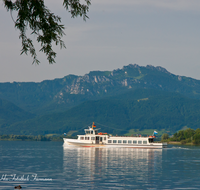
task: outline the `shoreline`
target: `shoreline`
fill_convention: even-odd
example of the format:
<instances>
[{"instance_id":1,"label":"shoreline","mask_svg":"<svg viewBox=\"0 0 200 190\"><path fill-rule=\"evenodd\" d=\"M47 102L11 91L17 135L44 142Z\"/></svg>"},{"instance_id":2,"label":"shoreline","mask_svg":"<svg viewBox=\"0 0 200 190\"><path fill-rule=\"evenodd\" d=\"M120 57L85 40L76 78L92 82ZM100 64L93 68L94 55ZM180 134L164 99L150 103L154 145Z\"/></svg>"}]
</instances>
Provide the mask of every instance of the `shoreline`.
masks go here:
<instances>
[{"instance_id":1,"label":"shoreline","mask_svg":"<svg viewBox=\"0 0 200 190\"><path fill-rule=\"evenodd\" d=\"M63 141L63 137L61 136L50 136L36 135L38 136L30 135L14 135L10 134L12 135L0 135L0 141Z\"/></svg>"},{"instance_id":2,"label":"shoreline","mask_svg":"<svg viewBox=\"0 0 200 190\"><path fill-rule=\"evenodd\" d=\"M55 142L61 142L64 140L53 140L55 139L51 140L35 140L29 139L31 140L27 139L29 140L25 139L27 140L19 139L0 139L0 141L37 141L50 142L54 141Z\"/></svg>"},{"instance_id":3,"label":"shoreline","mask_svg":"<svg viewBox=\"0 0 200 190\"><path fill-rule=\"evenodd\" d=\"M181 142L173 141L169 141L166 143L174 145L185 145L196 146L198 146L192 143L186 143L182 144Z\"/></svg>"}]
</instances>

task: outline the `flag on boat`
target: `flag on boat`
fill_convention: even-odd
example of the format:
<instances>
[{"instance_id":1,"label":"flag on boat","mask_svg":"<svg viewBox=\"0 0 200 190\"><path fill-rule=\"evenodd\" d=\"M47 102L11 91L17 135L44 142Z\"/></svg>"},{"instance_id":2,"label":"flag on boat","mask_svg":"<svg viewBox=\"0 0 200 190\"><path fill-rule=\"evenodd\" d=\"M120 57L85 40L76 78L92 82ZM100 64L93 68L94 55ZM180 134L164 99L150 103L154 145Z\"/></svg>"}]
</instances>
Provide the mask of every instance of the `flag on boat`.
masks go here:
<instances>
[{"instance_id":1,"label":"flag on boat","mask_svg":"<svg viewBox=\"0 0 200 190\"><path fill-rule=\"evenodd\" d=\"M156 131L154 131L154 135L158 134L158 132Z\"/></svg>"},{"instance_id":2,"label":"flag on boat","mask_svg":"<svg viewBox=\"0 0 200 190\"><path fill-rule=\"evenodd\" d=\"M92 127L96 127L96 125L94 123L94 121Z\"/></svg>"}]
</instances>

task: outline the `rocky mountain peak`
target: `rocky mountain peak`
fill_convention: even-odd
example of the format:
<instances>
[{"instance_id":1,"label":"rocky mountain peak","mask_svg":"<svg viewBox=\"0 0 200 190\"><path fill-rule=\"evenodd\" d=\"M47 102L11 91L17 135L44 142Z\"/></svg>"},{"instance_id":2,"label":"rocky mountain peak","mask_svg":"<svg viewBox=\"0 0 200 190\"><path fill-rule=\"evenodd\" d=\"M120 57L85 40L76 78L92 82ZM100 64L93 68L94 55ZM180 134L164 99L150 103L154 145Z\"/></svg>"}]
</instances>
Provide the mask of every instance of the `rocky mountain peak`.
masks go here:
<instances>
[{"instance_id":1,"label":"rocky mountain peak","mask_svg":"<svg viewBox=\"0 0 200 190\"><path fill-rule=\"evenodd\" d=\"M152 70L156 70L164 73L171 74L170 72L169 72L164 68L160 66L157 66L155 67L151 65L147 65L146 68Z\"/></svg>"},{"instance_id":2,"label":"rocky mountain peak","mask_svg":"<svg viewBox=\"0 0 200 190\"><path fill-rule=\"evenodd\" d=\"M135 68L139 68L141 67L137 64L130 64L126 66L123 66L122 70L129 69L130 68L134 69Z\"/></svg>"}]
</instances>

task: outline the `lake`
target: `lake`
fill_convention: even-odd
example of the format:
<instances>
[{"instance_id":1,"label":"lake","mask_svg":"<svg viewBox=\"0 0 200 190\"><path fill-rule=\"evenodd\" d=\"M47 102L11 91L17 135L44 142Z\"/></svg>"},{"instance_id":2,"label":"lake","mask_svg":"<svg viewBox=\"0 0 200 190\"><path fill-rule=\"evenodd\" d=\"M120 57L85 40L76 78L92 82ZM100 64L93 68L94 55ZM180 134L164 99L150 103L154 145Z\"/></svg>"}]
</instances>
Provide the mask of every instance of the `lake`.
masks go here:
<instances>
[{"instance_id":1,"label":"lake","mask_svg":"<svg viewBox=\"0 0 200 190\"><path fill-rule=\"evenodd\" d=\"M62 142L44 142L10 141L0 141L0 189L14 189L14 186L21 185L22 189L26 189L30 190L35 189L47 190L64 189L80 189L84 190L91 189L136 189L140 190L147 189L151 190L170 189L200 189L200 146L175 146L169 145L169 148L159 150L153 149L110 148L64 148Z\"/></svg>"}]
</instances>

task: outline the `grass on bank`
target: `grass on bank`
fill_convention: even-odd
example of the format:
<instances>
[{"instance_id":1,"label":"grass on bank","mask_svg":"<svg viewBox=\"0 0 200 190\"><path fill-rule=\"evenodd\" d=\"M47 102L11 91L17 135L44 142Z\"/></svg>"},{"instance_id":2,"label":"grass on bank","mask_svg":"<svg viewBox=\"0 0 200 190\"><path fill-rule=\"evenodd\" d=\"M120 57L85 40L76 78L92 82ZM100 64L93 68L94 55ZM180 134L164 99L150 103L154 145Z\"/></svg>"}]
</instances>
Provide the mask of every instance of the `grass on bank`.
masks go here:
<instances>
[{"instance_id":1,"label":"grass on bank","mask_svg":"<svg viewBox=\"0 0 200 190\"><path fill-rule=\"evenodd\" d=\"M160 130L154 129L147 129L143 130L135 129L130 129L128 133L125 134L125 136L128 136L137 135L137 134L145 136L147 135L151 136L149 135L153 135L153 132L156 131L158 132L159 136L160 136L167 132L165 129Z\"/></svg>"}]
</instances>

